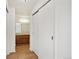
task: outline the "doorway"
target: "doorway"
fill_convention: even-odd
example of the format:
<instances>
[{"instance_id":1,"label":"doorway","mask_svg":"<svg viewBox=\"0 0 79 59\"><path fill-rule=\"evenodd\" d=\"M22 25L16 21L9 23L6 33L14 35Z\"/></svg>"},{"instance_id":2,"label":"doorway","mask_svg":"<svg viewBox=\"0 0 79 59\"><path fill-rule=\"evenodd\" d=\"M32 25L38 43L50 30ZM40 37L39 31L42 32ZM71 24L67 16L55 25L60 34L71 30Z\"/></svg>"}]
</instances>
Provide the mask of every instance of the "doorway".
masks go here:
<instances>
[{"instance_id":1,"label":"doorway","mask_svg":"<svg viewBox=\"0 0 79 59\"><path fill-rule=\"evenodd\" d=\"M30 39L30 35L29 31L30 33L29 29L30 30L29 26L30 22L29 19L28 19L25 17L19 17L19 19L17 19L16 24L16 36L15 34L16 42L16 53L18 49L20 49L21 46L27 46L25 45L29 46L27 48L28 50L29 48L30 41L29 43ZM28 22L21 22L25 20L26 20L26 18ZM26 48L22 48L25 49L26 49ZM24 20L24 18L25 18L25 19Z\"/></svg>"},{"instance_id":2,"label":"doorway","mask_svg":"<svg viewBox=\"0 0 79 59\"><path fill-rule=\"evenodd\" d=\"M31 10L27 4L25 0L24 1L20 0L15 0L17 1L13 0L7 0L8 3L7 4L8 7L7 8L8 12L7 13L8 18L7 16L7 22L8 26L7 24L8 28L7 26L8 31L6 32L8 33L7 36L8 34L7 38L8 36L7 41L8 41L7 44L7 59L38 59L38 57L35 52L30 50L30 26L31 14Z\"/></svg>"},{"instance_id":3,"label":"doorway","mask_svg":"<svg viewBox=\"0 0 79 59\"><path fill-rule=\"evenodd\" d=\"M16 28L15 39L15 43L16 41L15 46L15 52L10 53L7 57L7 59L13 59L11 58L16 59L38 59L38 57L34 52L30 50L30 19L28 18L27 20L27 15L26 17L22 17L18 18L18 19L15 24L16 24ZM24 20L26 18L27 21L28 19L28 22L23 22L20 20Z\"/></svg>"},{"instance_id":4,"label":"doorway","mask_svg":"<svg viewBox=\"0 0 79 59\"><path fill-rule=\"evenodd\" d=\"M22 16L24 17L19 17L16 22L16 36L15 34L16 40L16 53L18 53L19 58L23 58L26 59L24 58L33 59L38 59L37 55L32 51L30 51L30 18L29 17L31 16ZM23 21L26 20L28 21ZM25 55L25 56L24 57L24 55Z\"/></svg>"}]
</instances>

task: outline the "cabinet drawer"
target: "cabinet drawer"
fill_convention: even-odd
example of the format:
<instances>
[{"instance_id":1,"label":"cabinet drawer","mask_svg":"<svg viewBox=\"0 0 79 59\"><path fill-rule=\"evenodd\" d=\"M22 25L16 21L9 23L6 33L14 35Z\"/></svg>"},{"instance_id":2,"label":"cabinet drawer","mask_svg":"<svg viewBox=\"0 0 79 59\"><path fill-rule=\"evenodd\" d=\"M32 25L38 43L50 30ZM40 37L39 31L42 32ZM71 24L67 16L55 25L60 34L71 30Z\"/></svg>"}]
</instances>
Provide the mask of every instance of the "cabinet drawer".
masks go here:
<instances>
[{"instance_id":1,"label":"cabinet drawer","mask_svg":"<svg viewBox=\"0 0 79 59\"><path fill-rule=\"evenodd\" d=\"M29 43L29 35L16 35L16 44L25 44Z\"/></svg>"}]
</instances>

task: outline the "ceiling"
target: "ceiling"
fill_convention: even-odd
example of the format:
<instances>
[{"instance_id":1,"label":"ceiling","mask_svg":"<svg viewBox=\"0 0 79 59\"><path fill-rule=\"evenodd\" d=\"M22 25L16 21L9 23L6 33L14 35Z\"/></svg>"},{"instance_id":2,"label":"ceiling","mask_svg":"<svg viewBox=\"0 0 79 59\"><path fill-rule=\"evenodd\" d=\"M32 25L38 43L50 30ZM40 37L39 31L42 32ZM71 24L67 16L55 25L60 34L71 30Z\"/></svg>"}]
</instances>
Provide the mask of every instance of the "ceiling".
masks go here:
<instances>
[{"instance_id":1,"label":"ceiling","mask_svg":"<svg viewBox=\"0 0 79 59\"><path fill-rule=\"evenodd\" d=\"M33 9L35 5L38 1L39 0L8 0L8 2L10 6L11 7L15 8L15 11L17 15L29 15L30 14L32 9Z\"/></svg>"}]
</instances>

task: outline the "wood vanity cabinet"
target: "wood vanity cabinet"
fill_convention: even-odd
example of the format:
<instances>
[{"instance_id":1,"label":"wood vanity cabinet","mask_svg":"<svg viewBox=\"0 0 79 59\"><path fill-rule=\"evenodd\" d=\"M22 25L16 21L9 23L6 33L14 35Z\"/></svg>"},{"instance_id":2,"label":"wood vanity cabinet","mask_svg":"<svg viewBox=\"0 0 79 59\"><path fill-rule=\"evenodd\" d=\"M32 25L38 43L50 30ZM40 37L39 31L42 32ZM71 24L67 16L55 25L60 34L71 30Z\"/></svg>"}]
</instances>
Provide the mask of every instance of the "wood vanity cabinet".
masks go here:
<instances>
[{"instance_id":1,"label":"wood vanity cabinet","mask_svg":"<svg viewBox=\"0 0 79 59\"><path fill-rule=\"evenodd\" d=\"M29 35L16 35L16 44L28 44L29 42Z\"/></svg>"}]
</instances>

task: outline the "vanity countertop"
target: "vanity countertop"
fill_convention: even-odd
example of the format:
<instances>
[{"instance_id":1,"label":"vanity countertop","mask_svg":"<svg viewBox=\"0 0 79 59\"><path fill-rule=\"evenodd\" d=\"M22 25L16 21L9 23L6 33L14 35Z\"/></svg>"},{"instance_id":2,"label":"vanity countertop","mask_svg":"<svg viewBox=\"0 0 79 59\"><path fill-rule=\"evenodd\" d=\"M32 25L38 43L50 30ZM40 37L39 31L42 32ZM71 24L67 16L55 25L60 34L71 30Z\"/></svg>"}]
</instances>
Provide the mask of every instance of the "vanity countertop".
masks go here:
<instances>
[{"instance_id":1,"label":"vanity countertop","mask_svg":"<svg viewBox=\"0 0 79 59\"><path fill-rule=\"evenodd\" d=\"M16 33L16 35L30 35L27 33Z\"/></svg>"}]
</instances>

